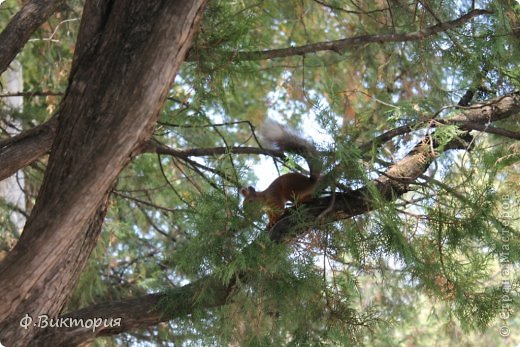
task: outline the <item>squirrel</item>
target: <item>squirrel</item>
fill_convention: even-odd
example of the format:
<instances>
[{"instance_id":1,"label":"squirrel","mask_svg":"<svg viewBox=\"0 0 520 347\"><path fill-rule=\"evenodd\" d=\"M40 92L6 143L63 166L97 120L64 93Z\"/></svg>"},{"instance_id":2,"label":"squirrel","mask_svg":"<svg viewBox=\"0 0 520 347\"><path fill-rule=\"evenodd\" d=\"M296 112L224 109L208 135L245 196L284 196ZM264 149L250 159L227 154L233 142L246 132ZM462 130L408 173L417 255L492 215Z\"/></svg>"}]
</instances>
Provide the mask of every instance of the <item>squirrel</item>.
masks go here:
<instances>
[{"instance_id":1,"label":"squirrel","mask_svg":"<svg viewBox=\"0 0 520 347\"><path fill-rule=\"evenodd\" d=\"M280 176L271 183L268 188L263 191L257 191L251 186L241 189L241 193L244 197L244 205L251 202L258 202L263 205L267 212L269 219L268 229L271 229L283 214L286 202L289 201L296 203L306 202L312 199L312 197L316 190L321 173L321 169L318 164L319 160L319 154L314 144L303 138L293 130L286 128L280 124L272 120L268 119L262 125L259 130L261 137L268 146L281 151L289 152L301 155L307 162L310 174L307 176L300 173L288 173Z\"/></svg>"}]
</instances>

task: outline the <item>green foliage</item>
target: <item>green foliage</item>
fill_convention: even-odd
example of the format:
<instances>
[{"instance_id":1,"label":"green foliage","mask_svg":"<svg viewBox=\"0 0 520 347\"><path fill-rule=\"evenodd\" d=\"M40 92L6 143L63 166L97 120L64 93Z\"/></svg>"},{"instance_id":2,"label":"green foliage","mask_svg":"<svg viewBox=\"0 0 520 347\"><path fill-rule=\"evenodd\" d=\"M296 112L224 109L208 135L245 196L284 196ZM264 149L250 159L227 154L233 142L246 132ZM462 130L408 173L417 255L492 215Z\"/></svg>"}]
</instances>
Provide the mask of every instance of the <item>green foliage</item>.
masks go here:
<instances>
[{"instance_id":1,"label":"green foliage","mask_svg":"<svg viewBox=\"0 0 520 347\"><path fill-rule=\"evenodd\" d=\"M218 193L210 193L199 196L194 208L198 211L192 217L188 227L191 231L188 235L190 242L180 245L171 256L172 261L180 272L189 276L208 274L222 266L227 265L233 267L229 270L221 269L230 274L241 269L240 258L234 259L247 242L247 235L239 235L240 227L244 224L242 218L235 215L238 208L237 200ZM230 281L226 275L222 274L226 281Z\"/></svg>"},{"instance_id":2,"label":"green foliage","mask_svg":"<svg viewBox=\"0 0 520 347\"><path fill-rule=\"evenodd\" d=\"M447 126L438 127L435 132L433 136L434 140L438 141L440 151L443 151L446 145L453 140L457 138L465 132L459 129L458 126L452 125L445 125Z\"/></svg>"},{"instance_id":3,"label":"green foliage","mask_svg":"<svg viewBox=\"0 0 520 347\"><path fill-rule=\"evenodd\" d=\"M469 151L443 151L448 143L462 134L457 125L436 125L428 130L437 145L438 156L420 179L406 183L410 191L390 202L377 190L375 179L385 179L387 169L406 155L426 133L424 125L433 118L445 121L461 110L453 108L468 89L474 92L473 103L520 89L518 25L520 8L514 1L484 1L473 3L478 8L490 8L494 13L476 17L464 25L414 42L366 43L340 52L322 51L282 58L251 60L241 58L241 53L280 49L359 36L416 32L461 16L472 8L471 1L431 1L427 3L327 1L218 1L210 1L201 28L172 87L153 137L159 145L179 152L147 153L134 157L115 184L102 234L66 310L154 292L167 293L157 308L174 319L159 326L110 339L96 340L97 345L145 344L279 346L499 345L504 342L498 331L501 325L519 331L520 321L515 318L501 319L505 312L518 311L519 276L513 272L520 262L518 144L504 137L475 131ZM275 117L308 135L312 133L323 154L322 196L368 186L373 211L345 219L341 215L309 222L307 207L297 206L292 210L307 232L282 244L273 243L265 230L267 218L259 205L242 206L238 190L259 180L277 173L271 160L257 166L259 155L231 153L230 147L259 147L254 129L268 116ZM24 67L24 90L51 94L24 98L24 112L0 114L3 140L5 119L17 119L22 130L44 122L57 111L61 94L66 90L82 3L70 0L34 36L18 57ZM47 159L43 158L25 169L28 212L39 190ZM17 236L9 219L14 207L0 200L0 250L8 251ZM406 124L412 130L386 141L359 149L379 135ZM308 169L299 156L289 156L278 171L302 171ZM0 21L5 24L19 7L14 0L0 6ZM518 133L517 117L492 124ZM224 305L210 304L227 288ZM208 155L215 147L226 147L224 153ZM191 292L187 284L203 283ZM520 343L514 333L507 342ZM513 298L505 307L504 293ZM209 150L199 155L191 149Z\"/></svg>"}]
</instances>

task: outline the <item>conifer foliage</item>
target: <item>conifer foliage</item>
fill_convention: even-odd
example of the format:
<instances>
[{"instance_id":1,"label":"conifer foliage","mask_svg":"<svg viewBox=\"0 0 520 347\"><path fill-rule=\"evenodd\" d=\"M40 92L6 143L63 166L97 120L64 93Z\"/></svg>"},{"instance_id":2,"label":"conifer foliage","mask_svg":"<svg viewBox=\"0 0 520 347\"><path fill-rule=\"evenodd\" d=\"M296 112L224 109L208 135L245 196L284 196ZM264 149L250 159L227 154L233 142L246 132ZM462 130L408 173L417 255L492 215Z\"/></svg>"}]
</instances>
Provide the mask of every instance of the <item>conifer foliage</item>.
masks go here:
<instances>
[{"instance_id":1,"label":"conifer foliage","mask_svg":"<svg viewBox=\"0 0 520 347\"><path fill-rule=\"evenodd\" d=\"M14 58L23 70L23 91L4 91L0 96L0 181L15 175L22 202L13 203L5 189L0 189L0 293L0 342L6 345L80 345L90 342L98 346L135 345L230 345L234 346L323 345L515 345L520 343L520 322L513 314L519 310L520 221L520 143L520 5L514 1L412 1L364 2L352 0L226 1L57 1L10 1L0 4L0 67L5 71ZM239 189L250 185L263 189L280 174L308 170L302 157L269 148L255 130L269 117L276 120L317 144L323 169L317 194L310 202L287 207L281 219L270 230L261 205L242 206ZM23 109L9 108L9 99L23 96ZM52 325L36 326L47 318Z\"/></svg>"}]
</instances>

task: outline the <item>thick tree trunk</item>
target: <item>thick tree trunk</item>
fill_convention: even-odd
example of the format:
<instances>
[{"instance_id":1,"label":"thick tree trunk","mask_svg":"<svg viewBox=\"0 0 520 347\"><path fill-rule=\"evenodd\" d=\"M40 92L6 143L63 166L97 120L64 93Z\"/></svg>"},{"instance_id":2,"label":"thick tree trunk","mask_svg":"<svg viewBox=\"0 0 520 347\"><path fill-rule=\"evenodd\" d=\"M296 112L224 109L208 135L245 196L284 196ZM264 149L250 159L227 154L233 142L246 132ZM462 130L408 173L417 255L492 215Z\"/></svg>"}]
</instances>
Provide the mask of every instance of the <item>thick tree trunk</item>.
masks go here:
<instances>
[{"instance_id":1,"label":"thick tree trunk","mask_svg":"<svg viewBox=\"0 0 520 347\"><path fill-rule=\"evenodd\" d=\"M27 346L38 331L32 324L25 329L20 328L20 320L27 314L35 318L41 315L56 317L62 309L96 241L104 212L100 210L117 175L150 136L173 78L184 58L203 11L206 0L186 1L161 0L139 1L105 1L94 0L86 2L68 89L61 105L57 130L43 184L35 206L17 245L0 265L0 290L3 302L0 308L0 341L5 345Z\"/></svg>"}]
</instances>

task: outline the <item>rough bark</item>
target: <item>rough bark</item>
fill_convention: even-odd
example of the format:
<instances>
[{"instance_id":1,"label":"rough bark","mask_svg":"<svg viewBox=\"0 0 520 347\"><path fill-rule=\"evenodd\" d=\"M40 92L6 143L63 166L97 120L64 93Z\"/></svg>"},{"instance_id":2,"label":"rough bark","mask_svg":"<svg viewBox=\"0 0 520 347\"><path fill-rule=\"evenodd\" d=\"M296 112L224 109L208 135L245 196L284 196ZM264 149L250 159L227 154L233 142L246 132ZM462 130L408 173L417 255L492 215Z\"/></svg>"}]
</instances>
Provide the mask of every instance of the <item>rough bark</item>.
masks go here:
<instances>
[{"instance_id":1,"label":"rough bark","mask_svg":"<svg viewBox=\"0 0 520 347\"><path fill-rule=\"evenodd\" d=\"M100 336L107 336L144 328L178 317L184 316L193 312L197 309L208 309L226 304L227 299L232 290L233 285L223 285L220 280L209 277L181 287L172 289L168 294L169 302L174 302L168 307L171 314L165 315L162 309L161 300L165 298L167 294L151 294L140 297L91 306L63 316L63 319L74 318L78 324L76 327L61 329L46 329L32 342L36 346L58 346L83 345ZM85 322L94 317L106 319L97 329L81 327L81 320ZM210 288L213 294L210 298L200 299L199 293ZM120 317L120 325L113 320ZM179 300L172 300L175 296Z\"/></svg>"},{"instance_id":2,"label":"rough bark","mask_svg":"<svg viewBox=\"0 0 520 347\"><path fill-rule=\"evenodd\" d=\"M20 11L16 14L5 28L0 35L0 47L2 47L0 54L0 73L6 70L9 65L23 47L35 30L56 11L59 5L63 3L63 0L31 0L26 2Z\"/></svg>"},{"instance_id":3,"label":"rough bark","mask_svg":"<svg viewBox=\"0 0 520 347\"><path fill-rule=\"evenodd\" d=\"M190 2L166 0L142 1L93 1L87 1L78 39L78 51L75 55L68 88L61 104L56 134L50 153L49 162L38 198L20 240L0 265L0 288L4 302L0 307L0 340L6 345L27 345L38 331L36 327L20 328L19 322L23 315L56 317L61 311L95 243L89 229L118 174L150 136L172 80L184 58L200 20L206 0L199 0Z\"/></svg>"},{"instance_id":4,"label":"rough bark","mask_svg":"<svg viewBox=\"0 0 520 347\"><path fill-rule=\"evenodd\" d=\"M0 167L0 180L10 176L20 169L30 164L45 154L49 152L55 137L57 124L58 122L56 116L50 120L42 124L11 138L0 141L0 163L3 163Z\"/></svg>"}]
</instances>

